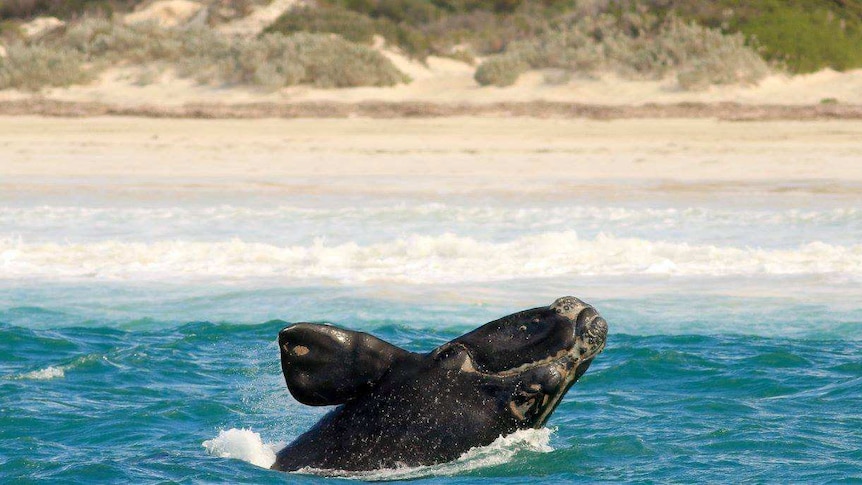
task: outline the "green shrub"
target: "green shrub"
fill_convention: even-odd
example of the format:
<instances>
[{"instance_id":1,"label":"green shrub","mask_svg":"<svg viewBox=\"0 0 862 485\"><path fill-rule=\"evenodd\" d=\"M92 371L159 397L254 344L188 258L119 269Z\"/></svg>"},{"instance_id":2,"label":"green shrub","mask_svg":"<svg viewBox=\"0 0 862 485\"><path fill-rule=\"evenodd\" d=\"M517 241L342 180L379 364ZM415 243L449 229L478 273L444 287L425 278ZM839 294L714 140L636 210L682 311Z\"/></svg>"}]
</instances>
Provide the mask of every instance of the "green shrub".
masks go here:
<instances>
[{"instance_id":1,"label":"green shrub","mask_svg":"<svg viewBox=\"0 0 862 485\"><path fill-rule=\"evenodd\" d=\"M79 52L73 49L60 47L49 47L42 45L29 46L22 43L14 43L6 47L7 57L0 57L0 89L13 88L35 91L48 86L65 86L88 81L92 79L93 73L84 68L85 57Z\"/></svg>"},{"instance_id":2,"label":"green shrub","mask_svg":"<svg viewBox=\"0 0 862 485\"><path fill-rule=\"evenodd\" d=\"M20 41L24 40L24 35L21 30L18 22L10 20L0 20L0 43L10 43L14 41Z\"/></svg>"},{"instance_id":3,"label":"green shrub","mask_svg":"<svg viewBox=\"0 0 862 485\"><path fill-rule=\"evenodd\" d=\"M305 81L321 87L376 86L389 86L409 81L408 77L394 68L390 61L376 51L354 44L349 43L338 37L303 34L297 34L288 39L295 43L299 58L306 72Z\"/></svg>"},{"instance_id":4,"label":"green shrub","mask_svg":"<svg viewBox=\"0 0 862 485\"><path fill-rule=\"evenodd\" d=\"M482 85L492 85L500 87L504 87L514 84L518 77L529 69L530 65L516 53L509 53L495 56L481 63L476 70L474 77L477 82Z\"/></svg>"},{"instance_id":5,"label":"green shrub","mask_svg":"<svg viewBox=\"0 0 862 485\"><path fill-rule=\"evenodd\" d=\"M746 45L744 37L740 34L726 35L719 30L708 28L670 16L652 33L631 38L615 36L620 41L607 43L609 56L615 61L617 71L632 77L661 78L672 72L677 72L681 87L688 89L698 89L710 84L754 83L770 72L767 64L756 51Z\"/></svg>"},{"instance_id":6,"label":"green shrub","mask_svg":"<svg viewBox=\"0 0 862 485\"><path fill-rule=\"evenodd\" d=\"M250 39L230 38L204 27L181 29L163 28L154 23L143 23L129 26L103 19L86 19L68 27L63 35L28 45L17 43L0 65L0 86L21 87L34 90L46 86L63 86L89 79L100 70L109 66L133 64L145 66L137 82L143 84L153 81L161 68L174 67L180 76L195 78L199 83L218 84L246 84L273 89L306 82L321 87L386 86L410 80L384 56L371 48L352 43L336 35L299 33L293 35L269 34Z\"/></svg>"},{"instance_id":7,"label":"green shrub","mask_svg":"<svg viewBox=\"0 0 862 485\"><path fill-rule=\"evenodd\" d=\"M334 7L342 9L346 9L361 15L376 19L386 19L396 23L404 22L414 26L426 23L444 13L434 1L420 0L319 0L318 4L322 7Z\"/></svg>"},{"instance_id":8,"label":"green shrub","mask_svg":"<svg viewBox=\"0 0 862 485\"><path fill-rule=\"evenodd\" d=\"M374 35L386 29L377 21L367 16L347 9L335 7L318 8L306 7L301 7L289 10L277 18L275 22L265 29L265 33L278 33L289 34L298 32L321 33L335 33L350 41L368 44L372 42Z\"/></svg>"},{"instance_id":9,"label":"green shrub","mask_svg":"<svg viewBox=\"0 0 862 485\"><path fill-rule=\"evenodd\" d=\"M683 73L684 85L695 86L707 79L752 79L758 76L744 72L730 76L731 71L751 69L757 73L762 67L734 41L734 47L726 46L717 50L731 56L731 64L711 54L690 53L687 46L677 48L669 43L672 33L659 31L676 15L688 24L692 21L726 34L743 34L747 47L758 46L758 54L795 72L808 72L827 67L843 70L862 66L862 0L717 0L710 2L695 0L546 0L535 2L514 0L319 0L320 9L309 11L308 15L334 15L330 9L353 13L354 25L365 31L363 42L368 42L372 31L385 37L388 42L421 59L428 55L449 55L458 47L466 46L478 55L498 54L513 49L516 43L546 43L528 49L556 58L551 45L556 31L570 34L573 24L583 20L582 31L608 52L600 56L605 66L632 77L658 78L674 71ZM322 29L309 18L293 26L293 30L340 32L340 28L333 26ZM701 56L699 60L687 60L690 55ZM573 48L567 40L565 51ZM688 37L684 42L697 41Z\"/></svg>"},{"instance_id":10,"label":"green shrub","mask_svg":"<svg viewBox=\"0 0 862 485\"><path fill-rule=\"evenodd\" d=\"M449 53L456 45L468 45L473 52L482 55L499 53L506 49L511 43L535 38L548 30L550 21L540 8L526 6L516 12L509 14L497 14L480 10L450 15L422 27L430 41L433 51L438 55Z\"/></svg>"},{"instance_id":11,"label":"green shrub","mask_svg":"<svg viewBox=\"0 0 862 485\"><path fill-rule=\"evenodd\" d=\"M722 35L719 31L702 27L695 24L680 24L674 29L682 34L682 42L687 47L680 57L677 79L681 88L688 90L703 89L711 85L734 84L754 84L768 74L770 70L763 58L756 52L745 45L745 40L743 34Z\"/></svg>"},{"instance_id":12,"label":"green shrub","mask_svg":"<svg viewBox=\"0 0 862 485\"><path fill-rule=\"evenodd\" d=\"M335 33L355 42L370 43L375 34L382 36L389 44L397 46L410 56L419 59L424 59L429 55L450 56L463 44L469 44L472 51L482 54L499 52L512 41L529 38L546 26L545 7L533 5L529 2L497 2L477 1L455 2L418 0L321 0L316 8L300 7L286 12L267 28L266 32L294 33L299 32L320 32Z\"/></svg>"},{"instance_id":13,"label":"green shrub","mask_svg":"<svg viewBox=\"0 0 862 485\"><path fill-rule=\"evenodd\" d=\"M356 7L362 8L363 13L375 18L385 18L390 20L395 23L405 23L411 25L418 25L430 23L441 16L443 12L439 7L426 0L377 0L370 2L366 2L360 7L354 2L332 2L335 3L343 3L356 5Z\"/></svg>"},{"instance_id":14,"label":"green shrub","mask_svg":"<svg viewBox=\"0 0 862 485\"><path fill-rule=\"evenodd\" d=\"M717 30L682 21L672 16L662 21L652 15L629 15L619 18L608 15L574 18L531 40L512 43L503 54L489 57L477 70L476 79L480 84L508 85L514 83L518 75L529 68L538 69L555 68L577 73L592 73L603 70L611 70L630 78L659 79L673 72L677 73L680 86L685 89L698 89L710 84L749 83L759 80L769 72L768 67L755 51L746 46L742 35L727 36Z\"/></svg>"},{"instance_id":15,"label":"green shrub","mask_svg":"<svg viewBox=\"0 0 862 485\"><path fill-rule=\"evenodd\" d=\"M753 17L737 24L740 30L757 39L764 47L764 52L767 57L781 62L794 72L811 72L827 67L831 67L838 70L845 70L862 67L862 30L842 28L841 21L825 9L808 12L800 8L785 7L772 10L769 15Z\"/></svg>"},{"instance_id":16,"label":"green shrub","mask_svg":"<svg viewBox=\"0 0 862 485\"><path fill-rule=\"evenodd\" d=\"M671 0L669 5L682 16L731 33L740 32L748 38L756 39L766 59L783 63L791 72L811 72L827 67L842 70L862 67L862 0L750 0L743 2L736 0L717 0L710 2L701 2L693 0Z\"/></svg>"},{"instance_id":17,"label":"green shrub","mask_svg":"<svg viewBox=\"0 0 862 485\"><path fill-rule=\"evenodd\" d=\"M389 86L410 80L395 68L389 60L374 50L348 42L337 36L317 34L299 33L289 36L278 34L268 34L259 38L239 42L217 59L205 54L189 60L187 66L195 66L194 71L207 74L215 74L215 78L222 82L257 85L270 88L274 88L303 83L307 83L326 88L360 86ZM196 74L186 67L184 74L189 75Z\"/></svg>"},{"instance_id":18,"label":"green shrub","mask_svg":"<svg viewBox=\"0 0 862 485\"><path fill-rule=\"evenodd\" d=\"M115 11L127 11L132 9L135 4L141 3L140 0L2 0L0 4L0 18L16 18L21 19L36 16L54 16L63 19L76 18L86 14L97 14L110 17Z\"/></svg>"},{"instance_id":19,"label":"green shrub","mask_svg":"<svg viewBox=\"0 0 862 485\"><path fill-rule=\"evenodd\" d=\"M216 34L209 30L201 28L184 31L179 29L168 29L160 27L156 22L144 22L128 26L108 20L96 18L83 21L69 27L64 38L59 39L59 43L76 49L92 60L105 60L112 63L143 63L155 61L173 61L187 54L188 48L187 43L206 39L206 44L212 44Z\"/></svg>"},{"instance_id":20,"label":"green shrub","mask_svg":"<svg viewBox=\"0 0 862 485\"><path fill-rule=\"evenodd\" d=\"M386 17L375 18L335 5L316 8L308 7L299 7L284 13L272 24L265 29L264 33L274 33L291 34L300 32L337 34L350 41L365 44L371 44L375 35L380 35L388 42L403 49L410 56L421 59L436 52L425 34L420 30L405 23L398 23Z\"/></svg>"}]
</instances>

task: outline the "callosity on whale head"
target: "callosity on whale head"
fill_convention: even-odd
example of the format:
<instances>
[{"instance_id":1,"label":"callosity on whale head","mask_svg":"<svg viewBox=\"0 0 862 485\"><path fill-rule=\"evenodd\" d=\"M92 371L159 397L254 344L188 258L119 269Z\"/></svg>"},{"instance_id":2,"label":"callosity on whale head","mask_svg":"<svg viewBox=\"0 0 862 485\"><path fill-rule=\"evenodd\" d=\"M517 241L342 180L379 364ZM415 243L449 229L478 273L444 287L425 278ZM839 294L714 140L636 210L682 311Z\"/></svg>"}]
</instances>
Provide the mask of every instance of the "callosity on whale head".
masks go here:
<instances>
[{"instance_id":1,"label":"callosity on whale head","mask_svg":"<svg viewBox=\"0 0 862 485\"><path fill-rule=\"evenodd\" d=\"M288 388L297 400L308 405L339 405L316 425L278 453L273 469L290 470L309 468L335 470L361 470L433 464L452 460L471 448L489 444L498 437L520 429L537 428L545 424L568 390L581 376L604 347L609 326L593 307L574 297L562 297L546 307L525 310L488 323L425 354L408 352L365 333L355 332L328 325L302 323L287 327L279 334L282 368Z\"/></svg>"}]
</instances>

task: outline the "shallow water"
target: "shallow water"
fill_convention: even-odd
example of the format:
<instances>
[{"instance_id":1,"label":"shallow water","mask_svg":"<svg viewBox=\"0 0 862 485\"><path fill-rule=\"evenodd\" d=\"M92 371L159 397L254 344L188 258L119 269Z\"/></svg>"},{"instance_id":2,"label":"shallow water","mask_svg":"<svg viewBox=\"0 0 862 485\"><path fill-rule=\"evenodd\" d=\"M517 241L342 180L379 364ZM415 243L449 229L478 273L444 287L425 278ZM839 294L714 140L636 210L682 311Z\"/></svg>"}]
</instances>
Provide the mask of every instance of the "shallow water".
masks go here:
<instances>
[{"instance_id":1,"label":"shallow water","mask_svg":"<svg viewBox=\"0 0 862 485\"><path fill-rule=\"evenodd\" d=\"M171 197L142 198L118 191L74 195L59 188L50 192L7 191L0 207L0 482L48 480L62 482L329 482L337 479L261 469L274 450L312 425L326 410L298 405L283 386L275 338L284 321L328 321L373 334L410 350L425 351L499 316L573 294L595 305L611 325L607 348L562 403L545 429L506 438L450 464L349 477L448 483L598 481L715 481L818 482L862 479L862 234L862 205L856 197L778 191L745 198L725 194L616 198L609 202L578 194L546 200L512 194L463 194L440 200L374 195L262 196L242 192L201 195L178 188Z\"/></svg>"}]
</instances>

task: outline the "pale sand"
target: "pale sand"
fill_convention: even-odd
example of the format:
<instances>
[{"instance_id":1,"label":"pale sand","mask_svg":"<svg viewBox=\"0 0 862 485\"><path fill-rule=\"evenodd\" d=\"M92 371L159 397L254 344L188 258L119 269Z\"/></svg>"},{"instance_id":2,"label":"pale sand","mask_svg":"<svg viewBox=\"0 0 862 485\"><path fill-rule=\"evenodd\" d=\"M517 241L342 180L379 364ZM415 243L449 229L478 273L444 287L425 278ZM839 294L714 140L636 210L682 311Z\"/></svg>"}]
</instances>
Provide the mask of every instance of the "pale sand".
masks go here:
<instances>
[{"instance_id":1,"label":"pale sand","mask_svg":"<svg viewBox=\"0 0 862 485\"><path fill-rule=\"evenodd\" d=\"M577 119L481 118L394 119L196 120L109 117L77 119L26 117L0 117L0 185L24 187L86 181L140 183L194 187L222 187L288 191L421 192L430 194L453 191L564 192L607 186L623 190L627 183L651 183L659 190L707 191L749 186L788 190L829 191L857 197L862 190L862 121L776 122L726 122L704 119L646 119L603 121Z\"/></svg>"}]
</instances>

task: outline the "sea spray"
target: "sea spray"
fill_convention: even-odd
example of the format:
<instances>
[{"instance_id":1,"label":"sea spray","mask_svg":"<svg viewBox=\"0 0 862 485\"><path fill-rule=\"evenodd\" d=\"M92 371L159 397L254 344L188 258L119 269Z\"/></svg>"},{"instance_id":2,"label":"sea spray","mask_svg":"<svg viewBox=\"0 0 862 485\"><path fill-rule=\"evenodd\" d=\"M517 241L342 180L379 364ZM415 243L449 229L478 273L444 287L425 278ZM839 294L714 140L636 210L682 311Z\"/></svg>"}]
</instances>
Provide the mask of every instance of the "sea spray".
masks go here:
<instances>
[{"instance_id":1,"label":"sea spray","mask_svg":"<svg viewBox=\"0 0 862 485\"><path fill-rule=\"evenodd\" d=\"M264 443L260 434L248 429L231 428L227 430L221 430L218 436L210 440L204 441L202 445L210 455L226 458L239 459L260 467L268 468L275 462L276 444Z\"/></svg>"},{"instance_id":2,"label":"sea spray","mask_svg":"<svg viewBox=\"0 0 862 485\"><path fill-rule=\"evenodd\" d=\"M18 379L33 380L48 380L65 377L65 369L61 366L50 366L45 368L21 374L15 377Z\"/></svg>"}]
</instances>

